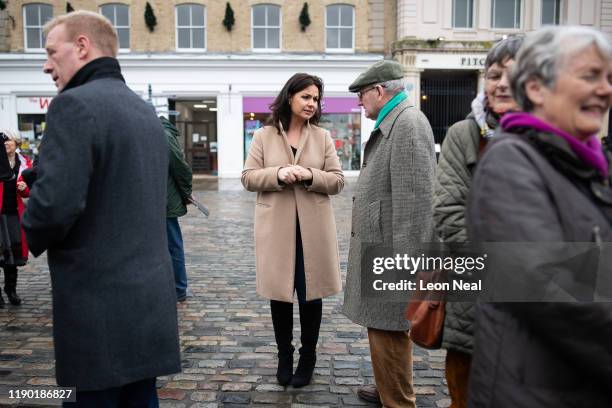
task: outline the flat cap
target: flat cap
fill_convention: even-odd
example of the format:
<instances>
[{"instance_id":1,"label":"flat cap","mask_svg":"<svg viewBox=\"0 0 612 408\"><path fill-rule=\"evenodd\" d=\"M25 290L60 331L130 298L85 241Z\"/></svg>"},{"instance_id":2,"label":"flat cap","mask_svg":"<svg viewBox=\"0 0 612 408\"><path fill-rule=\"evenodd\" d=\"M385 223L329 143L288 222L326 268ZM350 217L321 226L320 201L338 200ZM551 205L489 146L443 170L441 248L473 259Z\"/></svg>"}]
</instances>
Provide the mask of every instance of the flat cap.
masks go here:
<instances>
[{"instance_id":1,"label":"flat cap","mask_svg":"<svg viewBox=\"0 0 612 408\"><path fill-rule=\"evenodd\" d=\"M369 67L366 71L359 75L353 83L349 85L349 91L354 93L359 91L366 86L373 84L399 79L404 77L404 69L403 65L396 61L392 60L383 60L376 63Z\"/></svg>"}]
</instances>

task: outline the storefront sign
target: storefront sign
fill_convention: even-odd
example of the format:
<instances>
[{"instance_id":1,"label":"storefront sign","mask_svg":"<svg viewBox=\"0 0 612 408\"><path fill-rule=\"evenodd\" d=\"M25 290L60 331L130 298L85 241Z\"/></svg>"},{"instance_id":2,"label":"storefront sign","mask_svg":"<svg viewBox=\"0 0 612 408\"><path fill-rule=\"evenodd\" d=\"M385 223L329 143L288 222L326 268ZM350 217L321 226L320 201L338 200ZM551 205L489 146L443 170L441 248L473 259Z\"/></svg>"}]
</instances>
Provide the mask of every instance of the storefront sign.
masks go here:
<instances>
[{"instance_id":1,"label":"storefront sign","mask_svg":"<svg viewBox=\"0 0 612 408\"><path fill-rule=\"evenodd\" d=\"M484 69L486 54L464 54L438 53L422 53L417 55L416 67L420 69L471 69L475 70L480 69Z\"/></svg>"},{"instance_id":2,"label":"storefront sign","mask_svg":"<svg viewBox=\"0 0 612 408\"><path fill-rule=\"evenodd\" d=\"M461 66L470 67L484 68L486 58L472 57L461 57Z\"/></svg>"},{"instance_id":3,"label":"storefront sign","mask_svg":"<svg viewBox=\"0 0 612 408\"><path fill-rule=\"evenodd\" d=\"M46 114L50 103L53 97L17 97L17 114Z\"/></svg>"}]
</instances>

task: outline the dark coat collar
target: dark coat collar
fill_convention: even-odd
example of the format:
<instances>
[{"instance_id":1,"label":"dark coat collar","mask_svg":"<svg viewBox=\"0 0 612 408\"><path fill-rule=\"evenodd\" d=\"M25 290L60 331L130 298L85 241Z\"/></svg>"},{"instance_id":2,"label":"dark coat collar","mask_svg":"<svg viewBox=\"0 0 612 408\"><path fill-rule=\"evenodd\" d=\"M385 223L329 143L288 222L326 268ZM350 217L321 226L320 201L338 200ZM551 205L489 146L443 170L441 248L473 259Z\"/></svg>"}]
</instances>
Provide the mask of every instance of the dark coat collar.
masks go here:
<instances>
[{"instance_id":1,"label":"dark coat collar","mask_svg":"<svg viewBox=\"0 0 612 408\"><path fill-rule=\"evenodd\" d=\"M104 78L116 78L126 82L121 74L121 70L118 62L115 58L109 57L102 57L91 61L82 67L71 79L61 92L64 92L68 90L82 85L94 80Z\"/></svg>"}]
</instances>

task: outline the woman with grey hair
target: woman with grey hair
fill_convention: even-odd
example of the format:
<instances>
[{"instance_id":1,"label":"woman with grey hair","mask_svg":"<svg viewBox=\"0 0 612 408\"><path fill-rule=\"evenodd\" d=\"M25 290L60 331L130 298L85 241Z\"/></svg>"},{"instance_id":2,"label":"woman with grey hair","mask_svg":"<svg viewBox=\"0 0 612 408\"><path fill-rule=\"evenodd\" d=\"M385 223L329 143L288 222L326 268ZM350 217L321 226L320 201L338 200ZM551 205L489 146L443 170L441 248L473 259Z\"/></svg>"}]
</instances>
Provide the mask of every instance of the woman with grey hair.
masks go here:
<instances>
[{"instance_id":1,"label":"woman with grey hair","mask_svg":"<svg viewBox=\"0 0 612 408\"><path fill-rule=\"evenodd\" d=\"M612 153L603 150L597 137L612 102L612 45L602 33L587 27L550 27L529 34L517 56L510 78L513 95L524 112L507 114L501 121L501 136L491 143L479 164L473 184L467 210L469 238L476 242L505 242L504 253L511 252L516 245L527 250L499 265L512 265L512 271L500 277L503 282L545 282L547 290L557 289L555 296L569 296L565 282L580 281L598 273L609 274L611 265L603 259L599 267L572 267L577 261L566 252L547 252L551 243L566 248L569 242L592 243L593 251L612 241ZM477 307L477 326L469 390L470 407L612 407L612 394L609 388L612 383L612 304L594 302L590 294L591 303L581 302L566 297L562 303L539 297L539 303L479 303ZM524 285L525 291L530 293L538 287Z\"/></svg>"},{"instance_id":2,"label":"woman with grey hair","mask_svg":"<svg viewBox=\"0 0 612 408\"><path fill-rule=\"evenodd\" d=\"M434 220L438 236L445 242L461 243L467 241L465 214L468 194L471 186L473 173L482 151L492 137L501 117L507 113L518 109L509 89L508 72L523 41L523 37L510 37L495 44L487 55L485 62L485 92L478 95L472 103L472 112L463 120L456 123L449 128L443 143L436 173L434 192ZM466 302L447 302L445 308L445 316L442 347L447 350L445 371L451 402L451 408L462 408L466 406L471 357L473 348L474 318L474 304Z\"/></svg>"},{"instance_id":3,"label":"woman with grey hair","mask_svg":"<svg viewBox=\"0 0 612 408\"><path fill-rule=\"evenodd\" d=\"M29 159L17 152L19 144L19 133L9 129L0 129L0 135L4 143L10 167L13 174L11 179L0 182L0 239L2 243L0 263L4 271L4 290L11 304L17 306L23 302L16 292L18 272L16 267L25 265L28 257L28 247L21 224L21 218L25 209L23 198L29 197L29 189L21 176L23 171L32 166ZM4 304L4 300L0 293L0 309Z\"/></svg>"}]
</instances>

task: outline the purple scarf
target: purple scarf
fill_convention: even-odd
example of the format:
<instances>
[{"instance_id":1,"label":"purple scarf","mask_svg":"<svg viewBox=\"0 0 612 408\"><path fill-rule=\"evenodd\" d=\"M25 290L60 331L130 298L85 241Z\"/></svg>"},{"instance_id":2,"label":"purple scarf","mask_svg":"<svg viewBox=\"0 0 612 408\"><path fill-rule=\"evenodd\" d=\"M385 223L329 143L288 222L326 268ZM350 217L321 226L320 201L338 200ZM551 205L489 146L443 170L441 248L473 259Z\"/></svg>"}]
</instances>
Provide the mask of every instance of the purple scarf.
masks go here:
<instances>
[{"instance_id":1,"label":"purple scarf","mask_svg":"<svg viewBox=\"0 0 612 408\"><path fill-rule=\"evenodd\" d=\"M531 128L539 131L551 133L559 136L565 140L576 155L586 164L592 167L598 171L605 180L608 176L608 164L605 156L602 150L601 143L595 135L591 136L584 143L567 133L528 113L521 112L519 113L509 113L504 116L501 121L501 126L503 130L510 131L515 128Z\"/></svg>"}]
</instances>

